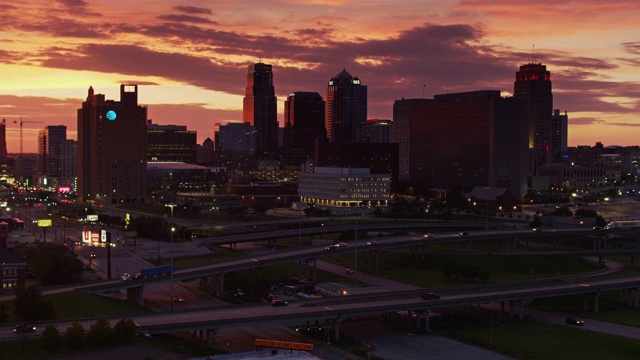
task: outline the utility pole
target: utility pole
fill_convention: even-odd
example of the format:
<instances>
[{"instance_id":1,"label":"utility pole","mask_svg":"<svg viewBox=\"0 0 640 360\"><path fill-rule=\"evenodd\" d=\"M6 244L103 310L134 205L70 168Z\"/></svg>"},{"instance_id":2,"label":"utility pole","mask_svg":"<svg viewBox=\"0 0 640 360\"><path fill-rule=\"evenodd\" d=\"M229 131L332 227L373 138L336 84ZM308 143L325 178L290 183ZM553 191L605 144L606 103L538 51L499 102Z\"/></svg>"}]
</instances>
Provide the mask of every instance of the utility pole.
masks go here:
<instances>
[{"instance_id":1,"label":"utility pole","mask_svg":"<svg viewBox=\"0 0 640 360\"><path fill-rule=\"evenodd\" d=\"M171 217L170 240L170 263L171 267L170 276L170 309L173 310L174 306L173 280L174 265L173 242L174 223L173 212L174 208L177 204L168 204L164 205L171 208Z\"/></svg>"}]
</instances>

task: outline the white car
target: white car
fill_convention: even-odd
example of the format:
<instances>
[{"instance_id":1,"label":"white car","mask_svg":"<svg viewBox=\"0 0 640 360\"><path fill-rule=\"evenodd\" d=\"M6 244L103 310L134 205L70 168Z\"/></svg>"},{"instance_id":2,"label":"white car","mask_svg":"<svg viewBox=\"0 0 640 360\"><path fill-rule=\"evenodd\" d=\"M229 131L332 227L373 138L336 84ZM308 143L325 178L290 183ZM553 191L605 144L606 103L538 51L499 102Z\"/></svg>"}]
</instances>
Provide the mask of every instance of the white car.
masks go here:
<instances>
[{"instance_id":1,"label":"white car","mask_svg":"<svg viewBox=\"0 0 640 360\"><path fill-rule=\"evenodd\" d=\"M435 237L433 233L428 233L422 236L425 237L423 238L430 239Z\"/></svg>"}]
</instances>

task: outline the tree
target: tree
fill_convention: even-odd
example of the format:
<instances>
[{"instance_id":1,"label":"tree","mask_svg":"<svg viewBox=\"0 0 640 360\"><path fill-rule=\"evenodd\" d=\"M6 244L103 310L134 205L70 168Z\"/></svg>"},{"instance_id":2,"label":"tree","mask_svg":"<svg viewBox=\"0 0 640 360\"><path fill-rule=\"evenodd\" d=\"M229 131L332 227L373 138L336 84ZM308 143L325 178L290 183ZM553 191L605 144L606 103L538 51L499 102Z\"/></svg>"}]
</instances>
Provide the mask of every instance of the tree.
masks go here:
<instances>
[{"instance_id":1,"label":"tree","mask_svg":"<svg viewBox=\"0 0 640 360\"><path fill-rule=\"evenodd\" d=\"M122 319L117 322L113 329L115 337L119 342L124 343L128 343L132 342L135 336L136 332L136 326L132 319Z\"/></svg>"},{"instance_id":2,"label":"tree","mask_svg":"<svg viewBox=\"0 0 640 360\"><path fill-rule=\"evenodd\" d=\"M101 318L96 321L95 323L90 326L90 330L88 336L90 341L97 346L104 346L109 345L113 343L114 335L113 330L111 327L110 323L107 319Z\"/></svg>"},{"instance_id":3,"label":"tree","mask_svg":"<svg viewBox=\"0 0 640 360\"><path fill-rule=\"evenodd\" d=\"M54 317L54 309L52 301L44 301L39 286L36 284L32 284L26 287L22 286L15 289L15 306L14 311L16 316L24 321L34 321L50 319Z\"/></svg>"},{"instance_id":4,"label":"tree","mask_svg":"<svg viewBox=\"0 0 640 360\"><path fill-rule=\"evenodd\" d=\"M57 349L61 345L62 341L62 337L59 332L56 326L52 324L48 324L42 332L40 338L44 348L50 351Z\"/></svg>"},{"instance_id":5,"label":"tree","mask_svg":"<svg viewBox=\"0 0 640 360\"><path fill-rule=\"evenodd\" d=\"M85 336L85 331L81 323L77 321L73 321L69 327L66 330L64 337L65 343L70 347L76 349L80 348L84 344Z\"/></svg>"},{"instance_id":6,"label":"tree","mask_svg":"<svg viewBox=\"0 0 640 360\"><path fill-rule=\"evenodd\" d=\"M33 248L28 249L25 253L28 266L31 270L38 281L44 286L53 285L76 283L82 280L83 265L74 252L62 245L57 245L50 243L42 243Z\"/></svg>"},{"instance_id":7,"label":"tree","mask_svg":"<svg viewBox=\"0 0 640 360\"><path fill-rule=\"evenodd\" d=\"M447 261L442 267L441 271L443 275L447 278L447 282L449 282L452 275L456 275L456 281L457 279L457 275L459 272L459 265L456 263L451 261Z\"/></svg>"}]
</instances>

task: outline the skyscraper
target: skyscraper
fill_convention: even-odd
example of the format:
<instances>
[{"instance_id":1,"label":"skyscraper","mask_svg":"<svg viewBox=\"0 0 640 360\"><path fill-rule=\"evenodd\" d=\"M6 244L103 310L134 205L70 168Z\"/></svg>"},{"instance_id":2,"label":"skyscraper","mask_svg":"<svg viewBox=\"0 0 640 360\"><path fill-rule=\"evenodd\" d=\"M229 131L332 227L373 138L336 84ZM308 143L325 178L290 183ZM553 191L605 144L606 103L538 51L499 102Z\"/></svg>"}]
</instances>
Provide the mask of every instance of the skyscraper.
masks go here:
<instances>
[{"instance_id":1,"label":"skyscraper","mask_svg":"<svg viewBox=\"0 0 640 360\"><path fill-rule=\"evenodd\" d=\"M327 142L327 134L325 126L325 103L320 94L313 92L296 92L289 95L285 102L283 144L283 164L290 166L299 166L314 156L314 146L316 139L323 142Z\"/></svg>"},{"instance_id":2,"label":"skyscraper","mask_svg":"<svg viewBox=\"0 0 640 360\"><path fill-rule=\"evenodd\" d=\"M62 177L63 168L62 164L63 160L63 147L66 140L66 126L62 125L55 126L46 126L45 129L39 132L38 141L38 171L40 175L45 175L49 177L58 178Z\"/></svg>"},{"instance_id":3,"label":"skyscraper","mask_svg":"<svg viewBox=\"0 0 640 360\"><path fill-rule=\"evenodd\" d=\"M410 173L410 166L411 162L410 151L411 129L411 116L413 105L432 103L434 99L415 98L417 99L405 99L404 98L395 101L393 107L393 120L391 126L391 141L399 144L399 180L403 181L407 181L411 178Z\"/></svg>"},{"instance_id":4,"label":"skyscraper","mask_svg":"<svg viewBox=\"0 0 640 360\"><path fill-rule=\"evenodd\" d=\"M564 114L561 114L559 109L554 109L554 111L551 119L552 131L551 144L551 148L555 150L554 158L555 162L560 161L561 154L566 153L568 149L568 116L566 110Z\"/></svg>"},{"instance_id":5,"label":"skyscraper","mask_svg":"<svg viewBox=\"0 0 640 360\"><path fill-rule=\"evenodd\" d=\"M527 185L527 161L528 157L526 116L522 101L512 98L501 98L499 90L483 90L470 92L436 95L433 102L412 105L410 123L411 132L410 151L411 159L410 180L423 183L430 188L450 188L454 186L468 187L479 186L495 186L501 179L510 178L511 191L517 198L526 193Z\"/></svg>"},{"instance_id":6,"label":"skyscraper","mask_svg":"<svg viewBox=\"0 0 640 360\"><path fill-rule=\"evenodd\" d=\"M528 124L528 141L529 147L532 151L531 172L534 173L541 163L547 161L550 155L559 150L553 148L553 144L560 142L553 140L554 133L551 119L553 112L553 105L552 84L549 71L547 71L546 66L541 64L528 63L520 66L520 70L516 74L516 80L514 84L514 98L522 100L525 105L526 113Z\"/></svg>"},{"instance_id":7,"label":"skyscraper","mask_svg":"<svg viewBox=\"0 0 640 360\"><path fill-rule=\"evenodd\" d=\"M256 128L257 137L256 148L256 155L258 159L272 159L277 158L278 150L278 136L277 105L273 81L272 66L264 63L257 63L248 67L247 82L245 94L243 101L243 121Z\"/></svg>"},{"instance_id":8,"label":"skyscraper","mask_svg":"<svg viewBox=\"0 0 640 360\"><path fill-rule=\"evenodd\" d=\"M365 123L367 116L367 87L361 84L361 81L356 77L351 76L344 68L344 70L329 80L327 89L325 117L326 115L325 126L327 130L327 135L330 142L354 142L361 141L361 126Z\"/></svg>"},{"instance_id":9,"label":"skyscraper","mask_svg":"<svg viewBox=\"0 0 640 360\"><path fill-rule=\"evenodd\" d=\"M78 132L78 186L77 190L78 200L85 202L110 203L138 203L146 201L147 191L146 131L147 119L147 107L138 105L137 85L120 85L120 101L106 100L104 94L94 94L93 88L89 87L87 99L78 110L77 126Z\"/></svg>"},{"instance_id":10,"label":"skyscraper","mask_svg":"<svg viewBox=\"0 0 640 360\"><path fill-rule=\"evenodd\" d=\"M6 120L3 118L2 122L0 124L0 159L6 159L8 155L7 149L6 138Z\"/></svg>"}]
</instances>

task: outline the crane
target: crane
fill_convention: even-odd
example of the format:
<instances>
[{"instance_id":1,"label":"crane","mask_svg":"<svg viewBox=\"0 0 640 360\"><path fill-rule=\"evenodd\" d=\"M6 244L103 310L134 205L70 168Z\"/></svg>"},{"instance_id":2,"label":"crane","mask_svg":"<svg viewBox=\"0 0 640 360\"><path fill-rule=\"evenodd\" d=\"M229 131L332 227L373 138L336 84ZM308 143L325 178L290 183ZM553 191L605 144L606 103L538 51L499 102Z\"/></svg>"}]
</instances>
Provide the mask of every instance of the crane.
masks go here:
<instances>
[{"instance_id":1,"label":"crane","mask_svg":"<svg viewBox=\"0 0 640 360\"><path fill-rule=\"evenodd\" d=\"M20 130L20 157L24 156L23 155L23 124L26 123L42 123L42 121L23 121L22 117L21 117L19 122ZM18 124L17 120L16 122L15 120L14 123Z\"/></svg>"}]
</instances>

